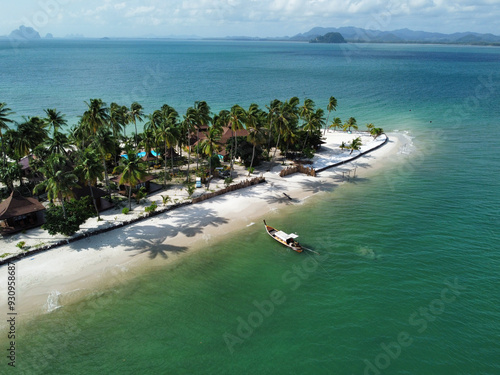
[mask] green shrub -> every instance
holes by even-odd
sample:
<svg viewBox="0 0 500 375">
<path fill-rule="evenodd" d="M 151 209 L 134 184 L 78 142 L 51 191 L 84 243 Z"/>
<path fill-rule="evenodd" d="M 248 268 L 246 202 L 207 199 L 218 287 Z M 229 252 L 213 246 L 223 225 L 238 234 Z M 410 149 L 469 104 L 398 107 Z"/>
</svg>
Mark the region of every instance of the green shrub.
<svg viewBox="0 0 500 375">
<path fill-rule="evenodd" d="M 141 200 L 147 196 L 147 193 L 145 187 L 141 187 L 137 193 L 136 192 L 136 197 L 135 197 L 137 204 L 140 204 Z"/>
<path fill-rule="evenodd" d="M 187 185 L 186 189 L 188 193 L 188 196 L 191 197 L 196 189 L 194 185 L 195 184 L 190 184 L 188 185 Z"/>
<path fill-rule="evenodd" d="M 165 207 L 171 199 L 168 195 L 161 195 L 162 199 L 162 202 Z"/>
<path fill-rule="evenodd" d="M 146 207 L 145 210 L 146 213 L 150 213 L 155 212 L 158 206 L 157 206 L 156 202 L 152 202 L 150 206 Z"/>
<path fill-rule="evenodd" d="M 72 199 L 65 203 L 66 215 L 66 219 L 64 216 L 62 206 L 51 205 L 46 211 L 45 217 L 46 221 L 42 226 L 43 229 L 47 230 L 49 234 L 54 235 L 58 233 L 69 236 L 73 235 L 88 218 L 95 216 L 95 211 L 92 204 L 90 202 L 90 197 L 86 197 L 79 200 Z"/>
<path fill-rule="evenodd" d="M 25 241 L 21 241 L 17 243 L 16 246 L 17 247 L 22 250 L 25 245 Z"/>
<path fill-rule="evenodd" d="M 122 214 L 123 214 L 127 215 L 129 212 L 130 211 L 128 207 L 124 207 L 122 210 Z"/>
</svg>

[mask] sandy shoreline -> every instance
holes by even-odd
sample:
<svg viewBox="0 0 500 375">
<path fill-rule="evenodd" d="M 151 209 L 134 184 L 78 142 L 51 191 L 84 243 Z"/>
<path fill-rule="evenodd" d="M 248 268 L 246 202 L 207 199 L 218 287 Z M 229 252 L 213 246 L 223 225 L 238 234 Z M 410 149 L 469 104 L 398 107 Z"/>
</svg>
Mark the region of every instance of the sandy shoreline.
<svg viewBox="0 0 500 375">
<path fill-rule="evenodd" d="M 321 172 L 316 178 L 298 174 L 282 178 L 277 175 L 282 166 L 274 168 L 272 172 L 264 173 L 266 183 L 233 192 L 199 203 L 187 206 L 123 227 L 25 258 L 16 262 L 16 309 L 19 315 L 27 317 L 45 313 L 61 305 L 72 303 L 95 291 L 119 284 L 153 268 L 168 265 L 202 247 L 206 243 L 212 243 L 225 235 L 244 228 L 254 222 L 258 223 L 271 211 L 284 205 L 300 203 L 306 198 L 324 190 L 323 185 L 330 191 L 332 185 L 340 184 L 348 173 L 363 177 L 373 174 L 387 162 L 395 157 L 407 141 L 401 133 L 389 134 L 389 143 L 354 162 Z M 331 163 L 338 148 L 337 144 L 344 140 L 346 133 L 330 133 L 326 144 L 319 156 Z M 7 287 L 5 282 L 0 282 L 0 304 L 6 306 Z M 0 269 L 0 280 L 7 280 L 7 267 L 3 265 Z M 292 203 L 282 193 L 285 192 L 293 198 Z"/>
</svg>

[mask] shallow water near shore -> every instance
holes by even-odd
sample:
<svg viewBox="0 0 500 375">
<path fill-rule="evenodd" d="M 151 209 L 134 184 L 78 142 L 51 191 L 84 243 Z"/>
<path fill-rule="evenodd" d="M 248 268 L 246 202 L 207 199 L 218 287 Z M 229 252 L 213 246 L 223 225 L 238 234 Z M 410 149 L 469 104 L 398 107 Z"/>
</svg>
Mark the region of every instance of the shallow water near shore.
<svg viewBox="0 0 500 375">
<path fill-rule="evenodd" d="M 239 61 L 235 69 L 245 69 L 242 62 L 259 71 L 256 86 L 267 88 L 275 66 L 287 67 L 288 77 L 278 75 L 277 82 L 297 82 L 297 89 L 311 93 L 318 104 L 337 92 L 343 92 L 339 105 L 346 116 L 359 113 L 359 123 L 372 122 L 390 130 L 408 131 L 413 140 L 402 147 L 402 157 L 387 163 L 375 175 L 363 176 L 308 199 L 304 204 L 284 207 L 265 218 L 270 225 L 299 234 L 301 243 L 321 254 L 288 252 L 267 236 L 260 221 L 166 267 L 157 267 L 113 288 L 96 292 L 77 303 L 61 307 L 18 327 L 18 369 L 27 374 L 149 373 L 198 374 L 435 374 L 499 374 L 499 285 L 500 257 L 497 249 L 500 199 L 499 111 L 498 103 L 500 51 L 492 48 L 432 46 L 364 46 L 354 50 L 349 63 L 341 52 L 328 50 L 326 46 L 306 46 L 299 44 L 235 44 L 214 42 L 213 46 Z M 209 88 L 222 83 L 213 77 L 200 81 L 213 96 L 213 105 L 251 101 L 252 95 L 268 95 L 242 87 L 232 98 L 218 97 Z M 197 60 L 210 49 L 210 43 L 202 45 Z M 218 66 L 219 59 L 214 56 L 211 67 Z M 284 98 L 295 95 L 283 89 Z M 268 67 L 270 54 L 275 64 Z M 491 83 L 489 89 L 479 78 Z M 7 345 L 2 333 L 0 344 Z M 308 73 L 311 80 L 301 80 Z"/>
</svg>

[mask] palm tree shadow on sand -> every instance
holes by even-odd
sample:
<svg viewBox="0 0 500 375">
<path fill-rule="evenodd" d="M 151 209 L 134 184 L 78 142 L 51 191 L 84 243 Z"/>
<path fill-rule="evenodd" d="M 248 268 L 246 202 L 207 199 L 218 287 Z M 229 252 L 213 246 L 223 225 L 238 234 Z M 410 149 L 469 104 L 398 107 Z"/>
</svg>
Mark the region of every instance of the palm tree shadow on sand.
<svg viewBox="0 0 500 375">
<path fill-rule="evenodd" d="M 126 249 L 126 251 L 134 251 L 135 253 L 130 255 L 133 256 L 131 257 L 143 254 L 148 254 L 149 258 L 153 260 L 159 257 L 167 259 L 169 254 L 179 254 L 187 251 L 189 247 L 183 246 L 177 246 L 169 244 L 164 244 L 162 239 L 158 240 L 144 240 L 134 243 L 134 247 Z"/>
<path fill-rule="evenodd" d="M 338 184 L 333 182 L 325 181 L 319 181 L 313 180 L 311 181 L 302 181 L 301 184 L 303 190 L 311 192 L 311 193 L 315 193 L 329 191 L 333 190 Z"/>
</svg>

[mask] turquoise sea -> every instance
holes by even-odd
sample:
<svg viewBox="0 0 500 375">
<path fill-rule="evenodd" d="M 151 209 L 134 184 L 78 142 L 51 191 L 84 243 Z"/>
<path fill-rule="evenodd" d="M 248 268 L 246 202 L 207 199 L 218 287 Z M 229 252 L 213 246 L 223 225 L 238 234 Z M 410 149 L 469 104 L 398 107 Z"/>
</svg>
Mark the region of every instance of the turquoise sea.
<svg viewBox="0 0 500 375">
<path fill-rule="evenodd" d="M 387 131 L 406 132 L 412 138 L 397 157 L 375 175 L 338 186 L 323 184 L 324 192 L 299 205 L 286 206 L 265 218 L 274 226 L 298 232 L 303 243 L 321 254 L 291 254 L 271 241 L 260 225 L 249 226 L 201 251 L 188 256 L 174 266 L 155 268 L 110 290 L 96 291 L 79 303 L 63 307 L 19 326 L 17 348 L 17 369 L 8 368 L 5 354 L 0 361 L 0 373 L 45 374 L 308 374 L 500 374 L 500 251 L 499 247 L 500 175 L 500 49 L 492 47 L 364 44 L 344 46 L 277 42 L 179 41 L 52 41 L 22 44 L 14 49 L 8 42 L 0 42 L 0 99 L 20 116 L 43 115 L 43 109 L 57 107 L 74 123 L 85 109 L 84 101 L 94 97 L 127 105 L 138 100 L 149 113 L 166 102 L 182 112 L 197 100 L 206 100 L 215 112 L 237 103 L 247 107 L 253 101 L 263 106 L 275 98 L 308 97 L 324 108 L 332 95 L 338 99 L 337 115 L 343 119 L 354 116 L 360 125 L 371 122 Z M 2 332 L 0 347 L 7 349 L 7 336 Z"/>
</svg>

